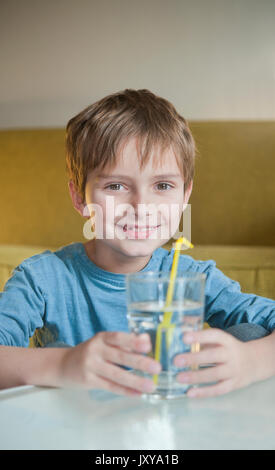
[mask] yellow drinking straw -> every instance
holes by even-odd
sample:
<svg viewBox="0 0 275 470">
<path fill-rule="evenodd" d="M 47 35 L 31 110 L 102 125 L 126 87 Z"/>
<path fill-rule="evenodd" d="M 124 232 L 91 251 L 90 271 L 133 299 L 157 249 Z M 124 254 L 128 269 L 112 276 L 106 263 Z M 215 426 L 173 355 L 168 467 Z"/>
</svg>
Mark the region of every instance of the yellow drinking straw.
<svg viewBox="0 0 275 470">
<path fill-rule="evenodd" d="M 164 314 L 162 323 L 159 324 L 157 329 L 155 351 L 155 360 L 160 361 L 162 331 L 163 327 L 167 329 L 167 349 L 169 348 L 172 336 L 172 333 L 175 325 L 171 324 L 172 311 L 166 311 L 167 308 L 169 308 L 173 298 L 174 287 L 175 279 L 176 279 L 178 263 L 181 245 L 184 244 L 190 248 L 195 246 L 184 237 L 180 237 L 175 244 L 175 249 L 169 283 L 167 293 Z M 153 376 L 154 383 L 157 384 L 158 378 L 158 373 Z M 197 351 L 197 344 L 195 344 L 195 351 Z"/>
</svg>

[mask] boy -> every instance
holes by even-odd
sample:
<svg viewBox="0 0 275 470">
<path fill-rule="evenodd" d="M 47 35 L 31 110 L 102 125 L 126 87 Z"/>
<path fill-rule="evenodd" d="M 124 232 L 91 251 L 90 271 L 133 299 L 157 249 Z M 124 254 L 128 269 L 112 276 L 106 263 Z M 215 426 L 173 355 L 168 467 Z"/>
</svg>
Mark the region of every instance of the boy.
<svg viewBox="0 0 275 470">
<path fill-rule="evenodd" d="M 126 368 L 132 368 L 155 374 L 160 372 L 160 364 L 153 359 L 142 354 L 151 350 L 149 336 L 129 334 L 126 316 L 125 274 L 142 270 L 170 271 L 174 253 L 161 248 L 175 233 L 182 213 L 191 195 L 194 173 L 195 145 L 187 123 L 177 112 L 171 103 L 146 90 L 125 90 L 104 98 L 85 109 L 69 121 L 67 128 L 67 167 L 69 175 L 69 189 L 74 207 L 84 217 L 93 220 L 94 238 L 85 243 L 73 243 L 54 252 L 48 250 L 26 260 L 17 267 L 6 284 L 0 300 L 0 388 L 28 384 L 63 387 L 72 386 L 99 388 L 126 395 L 137 395 L 154 390 L 154 381 L 131 374 Z M 213 363 L 215 367 L 178 373 L 178 381 L 192 383 L 216 382 L 217 384 L 189 390 L 187 396 L 211 396 L 225 393 L 271 376 L 275 373 L 275 302 L 270 299 L 241 292 L 239 284 L 227 277 L 215 267 L 215 261 L 196 261 L 189 256 L 180 255 L 179 272 L 187 270 L 207 273 L 205 319 L 213 328 L 185 335 L 185 341 L 201 343 L 201 351 L 177 356 L 174 360 L 177 366 Z M 262 338 L 249 336 L 250 341 L 242 341 L 222 330 L 235 325 L 245 328 L 245 323 L 258 325 Z M 41 346 L 51 347 L 27 348 L 29 340 L 37 328 Z M 169 209 L 180 207 L 177 215 Z"/>
</svg>

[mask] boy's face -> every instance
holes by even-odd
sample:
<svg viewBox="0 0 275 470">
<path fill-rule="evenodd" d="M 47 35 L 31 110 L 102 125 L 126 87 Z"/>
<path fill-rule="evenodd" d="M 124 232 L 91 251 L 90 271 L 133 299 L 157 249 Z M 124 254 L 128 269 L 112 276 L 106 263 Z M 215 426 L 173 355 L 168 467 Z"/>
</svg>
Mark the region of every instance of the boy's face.
<svg viewBox="0 0 275 470">
<path fill-rule="evenodd" d="M 89 208 L 89 214 L 95 214 L 96 243 L 101 243 L 109 253 L 114 253 L 130 257 L 145 257 L 151 255 L 154 250 L 168 241 L 175 233 L 179 225 L 181 214 L 190 197 L 192 185 L 188 188 L 184 189 L 184 182 L 174 154 L 171 148 L 164 151 L 157 167 L 153 165 L 152 155 L 145 166 L 141 170 L 136 144 L 136 138 L 131 138 L 126 144 L 118 158 L 115 166 L 110 169 L 106 168 L 100 172 L 96 171 L 90 172 L 88 176 L 85 191 L 86 204 Z M 83 211 L 84 205 L 76 209 Z"/>
</svg>

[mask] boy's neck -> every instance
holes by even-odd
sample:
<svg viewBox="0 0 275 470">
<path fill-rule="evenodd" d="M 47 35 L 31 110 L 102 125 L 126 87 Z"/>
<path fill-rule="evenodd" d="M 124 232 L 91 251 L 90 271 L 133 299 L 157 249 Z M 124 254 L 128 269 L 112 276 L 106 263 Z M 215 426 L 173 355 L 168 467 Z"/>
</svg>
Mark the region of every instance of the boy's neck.
<svg viewBox="0 0 275 470">
<path fill-rule="evenodd" d="M 145 257 L 127 257 L 118 252 L 116 252 L 104 244 L 95 240 L 94 240 L 84 243 L 85 251 L 90 260 L 100 268 L 110 272 L 121 274 L 125 274 L 133 272 L 137 272 L 143 269 L 147 265 L 151 258 L 151 254 Z"/>
</svg>

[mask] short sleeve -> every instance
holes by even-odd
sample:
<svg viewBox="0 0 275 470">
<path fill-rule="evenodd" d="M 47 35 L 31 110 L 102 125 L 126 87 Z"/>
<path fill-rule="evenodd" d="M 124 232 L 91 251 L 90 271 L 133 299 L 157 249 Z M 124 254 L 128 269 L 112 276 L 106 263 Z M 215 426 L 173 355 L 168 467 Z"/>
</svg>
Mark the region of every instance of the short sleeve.
<svg viewBox="0 0 275 470">
<path fill-rule="evenodd" d="M 215 261 L 211 260 L 207 261 L 198 261 L 198 271 L 206 273 L 205 300 L 205 320 L 210 326 L 224 329 L 236 324 L 247 322 L 260 325 L 270 331 L 275 330 L 275 301 L 271 299 L 253 294 L 243 293 L 239 283 L 231 279 L 216 267 Z"/>
<path fill-rule="evenodd" d="M 32 265 L 27 263 L 23 262 L 13 270 L 12 275 L 6 283 L 3 292 L 0 293 L 0 344 L 2 345 L 27 347 L 29 343 L 29 339 L 33 334 L 35 329 L 43 326 L 43 317 L 45 309 L 45 297 L 42 291 L 38 273 Z"/>
</svg>

